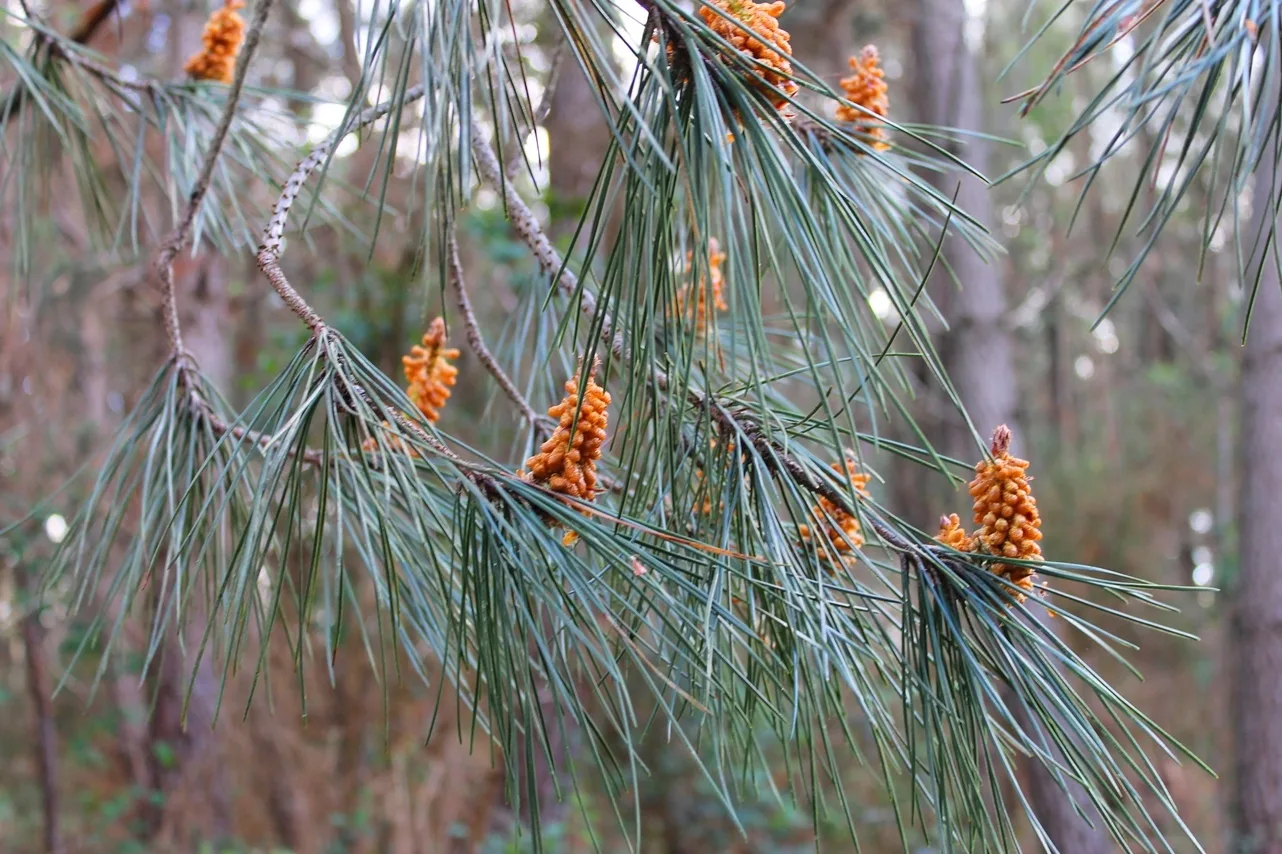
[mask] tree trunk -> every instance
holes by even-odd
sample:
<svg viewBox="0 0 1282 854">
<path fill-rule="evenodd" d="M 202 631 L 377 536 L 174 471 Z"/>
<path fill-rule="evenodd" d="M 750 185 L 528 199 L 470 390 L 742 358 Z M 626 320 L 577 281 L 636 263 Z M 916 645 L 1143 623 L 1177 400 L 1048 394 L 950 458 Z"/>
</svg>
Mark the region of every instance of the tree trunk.
<svg viewBox="0 0 1282 854">
<path fill-rule="evenodd" d="M 33 724 L 35 739 L 33 744 L 42 792 L 43 810 L 43 851 L 47 854 L 62 854 L 66 850 L 62 841 L 59 820 L 59 795 L 57 765 L 57 733 L 52 713 L 51 692 L 43 641 L 44 633 L 40 623 L 40 611 L 32 596 L 30 570 L 20 565 L 14 568 L 15 579 L 21 591 L 23 606 L 29 610 L 22 620 L 22 632 L 25 649 L 28 692 L 32 703 Z"/>
<path fill-rule="evenodd" d="M 230 787 L 213 732 L 216 705 L 221 682 L 213 667 L 214 648 L 206 648 L 198 663 L 192 660 L 205 626 L 205 603 L 193 599 L 184 626 L 171 627 L 164 641 L 156 676 L 156 695 L 149 734 L 154 745 L 165 745 L 163 750 L 151 749 L 152 787 L 162 796 L 151 818 L 149 829 L 153 835 L 190 824 L 202 825 L 214 840 L 230 839 L 233 831 Z M 206 377 L 218 388 L 226 388 L 231 378 L 232 346 L 226 331 L 230 328 L 228 297 L 216 256 L 205 254 L 193 259 L 184 252 L 175 262 L 174 273 L 185 345 Z M 167 802 L 180 791 L 185 795 L 200 790 L 200 799 L 184 798 L 187 805 L 199 799 L 201 815 L 176 815 Z M 179 631 L 185 632 L 186 644 L 179 643 Z"/>
<path fill-rule="evenodd" d="M 962 239 L 950 235 L 943 247 L 943 264 L 937 265 L 930 286 L 932 296 L 951 325 L 942 337 L 941 355 L 982 441 L 997 424 L 1011 422 L 1016 415 L 1017 397 L 1010 336 L 1005 324 L 1007 308 L 1001 266 L 988 263 Z M 914 70 L 913 95 L 918 119 L 933 125 L 976 131 L 985 127 L 976 62 L 964 39 L 967 17 L 964 0 L 917 0 L 912 36 Z M 993 220 L 989 190 L 981 180 L 957 170 L 932 178 L 941 194 L 951 198 L 956 192 L 956 206 L 988 228 Z M 959 415 L 953 414 L 938 430 L 946 451 L 967 459 L 976 455 L 976 439 Z M 988 144 L 983 138 L 967 138 L 954 146 L 954 153 L 983 175 L 988 169 Z"/>
<path fill-rule="evenodd" d="M 950 327 L 942 336 L 941 354 L 949 375 L 972 423 L 982 438 L 1001 423 L 1009 425 L 1016 438 L 1012 451 L 1019 453 L 1018 394 L 1011 336 L 1005 321 L 1008 309 L 1000 265 L 987 263 L 962 240 L 951 236 L 943 246 L 945 265 L 939 265 L 930 286 L 943 315 L 950 319 Z M 918 119 L 930 124 L 974 131 L 985 130 L 977 63 L 965 37 L 967 18 L 964 0 L 916 0 L 913 24 L 914 96 Z M 1079 788 L 1066 793 L 1041 762 L 1023 760 L 1022 774 L 1035 816 L 1057 849 L 1066 854 L 1104 854 L 1113 848 L 1097 819 L 1092 827 L 1074 810 L 1073 801 L 1089 811 L 1089 803 Z M 935 178 L 939 191 L 956 199 L 957 206 L 984 226 L 993 223 L 991 197 L 983 182 L 970 175 L 956 172 Z M 934 431 L 945 451 L 963 459 L 976 457 L 977 449 L 973 430 L 958 413 L 937 425 Z M 974 136 L 955 146 L 955 153 L 982 175 L 988 172 L 988 143 Z M 1019 721 L 1032 734 L 1038 729 L 1030 720 Z M 1008 695 L 1007 706 L 1018 711 L 1021 705 Z"/>
<path fill-rule="evenodd" d="M 597 100 L 600 96 L 593 81 L 586 76 L 569 46 L 562 45 L 558 71 L 550 93 L 546 123 L 550 148 L 548 160 L 550 200 L 553 214 L 550 230 L 554 237 L 572 233 L 592 191 L 611 138 L 610 131 Z"/>
<path fill-rule="evenodd" d="M 1277 679 L 1282 670 L 1282 575 L 1277 564 L 1282 550 L 1282 513 L 1277 502 L 1282 490 L 1282 284 L 1278 279 L 1276 249 L 1266 256 L 1257 250 L 1253 270 L 1263 265 L 1243 355 L 1240 441 L 1242 464 L 1239 506 L 1240 568 L 1234 594 L 1230 655 L 1233 664 L 1234 776 L 1236 787 L 1232 813 L 1237 846 L 1232 850 L 1252 854 L 1282 850 L 1282 687 Z M 1243 244 L 1249 246 L 1274 224 L 1277 163 L 1266 146 L 1265 158 L 1258 170 L 1253 193 L 1254 223 Z M 1244 287 L 1251 288 L 1252 276 L 1247 276 Z"/>
</svg>

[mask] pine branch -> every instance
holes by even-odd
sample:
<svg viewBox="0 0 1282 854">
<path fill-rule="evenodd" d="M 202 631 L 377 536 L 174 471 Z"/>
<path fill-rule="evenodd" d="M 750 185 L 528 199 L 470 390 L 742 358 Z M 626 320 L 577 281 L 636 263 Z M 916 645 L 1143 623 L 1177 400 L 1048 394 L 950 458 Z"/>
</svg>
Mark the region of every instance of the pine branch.
<svg viewBox="0 0 1282 854">
<path fill-rule="evenodd" d="M 614 332 L 613 318 L 599 303 L 595 294 L 583 286 L 550 242 L 537 218 L 511 182 L 505 179 L 496 156 L 474 125 L 471 140 L 473 157 L 483 178 L 502 191 L 513 229 L 530 250 L 539 266 L 568 299 L 579 294 L 579 309 L 592 323 L 599 324 L 601 338 L 618 358 L 628 360 L 626 341 L 622 332 Z M 742 433 L 754 444 L 766 465 L 776 476 L 786 478 L 812 494 L 824 497 L 852 514 L 856 512 L 852 501 L 846 493 L 816 477 L 798 460 L 765 434 L 756 422 L 739 419 L 715 397 L 687 387 L 684 393 L 693 408 L 706 411 L 726 435 Z M 878 534 L 893 548 L 902 552 L 921 552 L 920 548 L 874 517 L 870 521 Z M 661 368 L 651 367 L 651 378 L 657 388 L 665 390 L 672 384 L 668 376 Z"/>
<path fill-rule="evenodd" d="M 236 64 L 235 73 L 220 122 L 215 131 L 200 172 L 191 193 L 183 217 L 161 245 L 155 264 L 163 291 L 163 309 L 166 328 L 174 354 L 182 354 L 184 350 L 177 309 L 173 270 L 173 261 L 190 238 L 196 215 L 206 195 L 226 137 L 236 114 L 248 67 L 257 48 L 273 0 L 259 0 Z"/>
<path fill-rule="evenodd" d="M 67 39 L 72 43 L 82 45 L 87 43 L 118 7 L 120 0 L 100 0 L 87 10 Z M 57 40 L 37 30 L 37 38 L 49 44 L 49 55 L 53 58 L 63 58 L 84 66 L 123 85 L 139 88 L 148 85 L 127 82 L 103 66 L 85 57 L 77 57 L 61 48 Z M 26 88 L 17 88 L 6 98 L 5 105 L 0 111 L 0 127 L 19 113 L 27 102 Z M 24 2 L 23 9 L 29 22 L 35 18 Z"/>
<path fill-rule="evenodd" d="M 456 236 L 451 232 L 447 245 L 447 258 L 449 269 L 448 282 L 455 295 L 457 304 L 464 323 L 469 344 L 477 357 L 495 379 L 503 391 L 516 405 L 524 418 L 542 438 L 550 436 L 549 419 L 540 415 L 535 411 L 500 365 L 485 343 L 469 298 L 459 257 Z"/>
<path fill-rule="evenodd" d="M 301 161 L 287 180 L 263 234 L 263 239 L 257 254 L 258 266 L 286 305 L 319 340 L 327 333 L 327 323 L 289 282 L 280 265 L 280 259 L 283 252 L 283 235 L 291 209 L 309 176 L 326 160 L 336 144 L 348 134 L 375 122 L 393 110 L 423 97 L 425 90 L 421 83 L 404 91 L 400 97 L 366 109 L 347 124 L 337 129 Z M 437 453 L 455 463 L 464 474 L 470 480 L 488 496 L 496 495 L 501 489 L 495 479 L 469 465 L 443 443 L 395 409 L 388 415 L 403 430 L 412 434 Z M 344 382 L 339 390 L 353 410 L 356 397 L 376 412 L 381 408 L 364 388 L 358 384 Z"/>
<path fill-rule="evenodd" d="M 327 160 L 335 145 L 349 133 L 356 131 L 382 118 L 395 108 L 403 106 L 423 97 L 425 90 L 422 83 L 408 89 L 399 97 L 366 109 L 347 124 L 338 128 L 301 161 L 287 180 L 264 232 L 257 256 L 258 266 L 290 310 L 317 336 L 325 327 L 324 320 L 291 285 L 280 266 L 280 258 L 283 251 L 283 235 L 290 211 L 307 179 L 315 169 Z"/>
</svg>

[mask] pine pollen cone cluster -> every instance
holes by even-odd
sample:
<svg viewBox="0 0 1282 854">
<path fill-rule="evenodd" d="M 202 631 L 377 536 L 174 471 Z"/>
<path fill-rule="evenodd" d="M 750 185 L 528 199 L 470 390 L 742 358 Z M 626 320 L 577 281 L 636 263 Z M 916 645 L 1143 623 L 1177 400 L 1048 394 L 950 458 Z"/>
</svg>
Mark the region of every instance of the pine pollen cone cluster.
<svg viewBox="0 0 1282 854">
<path fill-rule="evenodd" d="M 873 148 L 878 151 L 888 150 L 889 145 L 886 141 L 886 128 L 881 120 L 887 118 L 889 111 L 888 88 L 877 48 L 869 44 L 856 56 L 850 57 L 848 62 L 853 74 L 839 81 L 846 100 L 857 107 L 841 104 L 837 105 L 835 118 L 839 121 L 854 124 L 856 131 L 869 136 Z"/>
<path fill-rule="evenodd" d="M 698 13 L 712 30 L 738 51 L 759 63 L 754 65 L 752 74 L 763 83 L 757 85 L 771 100 L 776 110 L 786 105 L 788 101 L 764 84 L 775 87 L 791 98 L 798 90 L 797 84 L 790 79 L 792 72 L 790 34 L 779 26 L 777 18 L 787 9 L 785 2 L 759 3 L 750 0 L 714 0 L 699 7 Z M 728 20 L 717 13 L 712 7 L 720 10 L 734 20 Z"/>
<path fill-rule="evenodd" d="M 244 7 L 244 0 L 226 0 L 224 6 L 214 11 L 207 22 L 202 35 L 203 49 L 190 58 L 185 66 L 186 73 L 195 79 L 221 82 L 230 84 L 233 80 L 235 62 L 245 35 L 245 22 L 236 10 Z"/>
<path fill-rule="evenodd" d="M 598 363 L 594 361 L 590 370 L 580 407 L 579 387 L 582 368 L 564 386 L 566 394 L 562 401 L 548 409 L 548 415 L 559 422 L 552 436 L 544 442 L 537 453 L 526 461 L 525 468 L 529 471 L 521 471 L 517 474 L 529 482 L 542 485 L 551 491 L 586 501 L 595 500 L 598 484 L 596 465 L 600 458 L 607 434 L 610 394 L 594 381 Z M 572 532 L 565 537 L 566 546 L 572 544 L 576 538 Z"/>
<path fill-rule="evenodd" d="M 863 545 L 865 541 L 857 517 L 826 497 L 820 497 L 819 504 L 811 514 L 821 521 L 821 529 L 829 544 L 828 548 L 820 548 L 820 556 L 831 561 L 831 554 L 835 553 L 845 560 L 848 552 Z M 871 476 L 859 471 L 855 459 L 848 453 L 844 463 L 833 463 L 833 469 L 846 475 L 858 495 L 866 498 L 870 496 L 866 486 Z M 797 532 L 803 541 L 810 541 L 814 535 L 810 525 L 800 525 Z"/>
<path fill-rule="evenodd" d="M 402 357 L 405 377 L 408 383 L 407 394 L 427 420 L 434 423 L 439 419 L 441 409 L 451 395 L 451 387 L 455 386 L 458 370 L 450 361 L 458 358 L 460 354 L 458 349 L 446 347 L 446 331 L 444 319 L 438 316 L 432 322 L 422 340 L 422 346 L 415 345 L 409 354 Z"/>
<path fill-rule="evenodd" d="M 689 284 L 682 288 L 678 295 L 678 312 L 684 315 L 690 302 L 690 290 L 695 290 L 694 307 L 695 332 L 702 333 L 712 325 L 712 317 L 708 310 L 709 290 L 713 305 L 717 311 L 724 311 L 728 309 L 723 293 L 724 285 L 723 273 L 721 268 L 726 258 L 716 238 L 709 238 L 708 264 L 709 274 L 708 287 L 702 279 L 696 284 Z M 693 257 L 692 253 L 688 257 L 688 266 Z"/>
<path fill-rule="evenodd" d="M 990 448 L 992 457 L 977 464 L 968 489 L 973 501 L 973 521 L 979 528 L 968 536 L 957 513 L 942 517 L 937 541 L 958 551 L 975 552 L 1031 561 L 1042 561 L 1040 514 L 1030 488 L 1031 478 L 1027 475 L 1028 461 L 1012 456 L 1009 451 L 1011 431 L 1003 424 L 994 431 Z M 1035 590 L 1035 570 L 1030 566 L 994 563 L 989 565 L 990 571 L 1006 579 L 1021 590 L 1015 597 L 1021 602 Z"/>
</svg>

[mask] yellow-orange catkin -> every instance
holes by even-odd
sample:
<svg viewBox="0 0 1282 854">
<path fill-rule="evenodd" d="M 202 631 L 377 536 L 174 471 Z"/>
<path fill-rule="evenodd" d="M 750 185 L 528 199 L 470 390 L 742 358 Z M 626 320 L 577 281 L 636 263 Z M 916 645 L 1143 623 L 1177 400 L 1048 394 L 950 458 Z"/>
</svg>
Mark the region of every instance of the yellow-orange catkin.
<svg viewBox="0 0 1282 854">
<path fill-rule="evenodd" d="M 458 349 L 446 347 L 446 330 L 443 318 L 437 317 L 432 322 L 422 339 L 422 346 L 414 345 L 410 353 L 402 358 L 405 377 L 408 383 L 407 394 L 428 421 L 435 422 L 439 419 L 441 409 L 451 395 L 451 387 L 455 385 L 458 369 L 449 362 L 458 358 L 460 354 Z"/>
<path fill-rule="evenodd" d="M 958 514 L 954 513 L 946 516 L 941 516 L 939 534 L 934 538 L 939 542 L 957 551 L 964 552 L 971 551 L 974 547 L 974 540 L 963 528 Z"/>
<path fill-rule="evenodd" d="M 709 238 L 708 262 L 709 278 L 706 286 L 702 279 L 697 283 L 686 284 L 678 294 L 678 311 L 684 315 L 690 302 L 690 291 L 694 289 L 694 314 L 695 330 L 700 333 L 705 332 L 712 324 L 712 318 L 708 310 L 708 301 L 710 291 L 713 305 L 717 311 L 724 311 L 728 309 L 723 293 L 724 279 L 721 267 L 726 258 L 716 238 Z M 689 253 L 687 260 L 687 270 L 689 270 L 694 253 Z"/>
<path fill-rule="evenodd" d="M 857 517 L 822 495 L 818 505 L 813 511 L 813 515 L 820 520 L 823 533 L 829 541 L 830 549 L 821 549 L 819 553 L 824 558 L 830 560 L 830 552 L 835 552 L 844 559 L 848 551 L 861 546 L 865 543 Z M 870 497 L 866 487 L 871 475 L 859 471 L 856 460 L 849 453 L 843 463 L 834 463 L 833 470 L 845 473 L 859 496 Z M 797 532 L 803 541 L 809 541 L 814 535 L 809 525 L 800 525 Z"/>
<path fill-rule="evenodd" d="M 724 39 L 735 49 L 761 64 L 753 64 L 752 76 L 792 97 L 797 91 L 797 84 L 789 78 L 792 72 L 790 57 L 792 53 L 789 33 L 780 27 L 777 20 L 787 7 L 785 2 L 759 3 L 750 0 L 714 0 L 699 7 L 698 13 L 713 31 Z M 786 105 L 788 101 L 765 86 L 758 84 L 759 88 L 770 97 L 776 110 Z M 717 14 L 713 5 L 743 25 L 739 26 Z"/>
<path fill-rule="evenodd" d="M 882 120 L 888 116 L 889 110 L 888 88 L 881 65 L 878 50 L 874 45 L 868 45 L 856 56 L 849 57 L 848 62 L 853 74 L 840 81 L 846 100 L 863 109 L 841 104 L 836 107 L 836 120 L 843 122 L 854 123 L 856 132 L 867 135 L 874 150 L 882 151 L 889 148 L 886 138 L 886 129 Z"/>
<path fill-rule="evenodd" d="M 193 79 L 214 81 L 232 83 L 236 58 L 245 36 L 245 22 L 236 10 L 244 7 L 244 0 L 226 0 L 224 6 L 214 11 L 207 22 L 202 35 L 203 49 L 190 58 L 185 66 L 185 70 Z"/>
<path fill-rule="evenodd" d="M 579 404 L 579 386 L 582 367 L 565 385 L 566 397 L 548 410 L 548 415 L 557 420 L 558 425 L 553 434 L 525 464 L 526 470 L 517 473 L 528 481 L 544 485 L 550 491 L 588 501 L 594 500 L 597 494 L 597 465 L 607 434 L 610 395 L 594 381 L 598 362 L 594 361 L 588 377 L 581 408 Z M 565 537 L 565 545 L 571 545 L 576 538 L 572 532 Z"/>
<path fill-rule="evenodd" d="M 992 459 L 977 463 L 975 476 L 968 488 L 973 499 L 974 521 L 979 527 L 974 536 L 976 547 L 989 554 L 1034 561 L 1042 560 L 1042 552 L 1039 542 L 1042 538 L 1040 515 L 1029 486 L 1030 478 L 1025 474 L 1030 462 L 1009 455 L 1011 435 L 1009 428 L 1002 424 L 994 432 L 991 445 Z M 990 570 L 1006 578 L 1027 594 L 1035 591 L 1035 572 L 1033 567 L 995 563 L 990 565 Z"/>
</svg>

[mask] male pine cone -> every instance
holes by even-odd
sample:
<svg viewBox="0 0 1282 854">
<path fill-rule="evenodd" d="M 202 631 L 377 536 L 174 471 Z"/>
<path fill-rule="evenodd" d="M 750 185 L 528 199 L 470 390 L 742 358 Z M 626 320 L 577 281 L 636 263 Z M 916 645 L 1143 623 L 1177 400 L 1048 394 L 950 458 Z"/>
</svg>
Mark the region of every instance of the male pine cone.
<svg viewBox="0 0 1282 854">
<path fill-rule="evenodd" d="M 437 317 L 432 322 L 422 339 L 422 346 L 412 346 L 410 354 L 402 357 L 405 377 L 408 383 L 407 394 L 427 420 L 433 423 L 440 419 L 440 412 L 451 394 L 451 388 L 456 382 L 458 370 L 450 361 L 459 358 L 459 349 L 446 347 L 446 330 L 443 318 Z"/>
<path fill-rule="evenodd" d="M 939 533 L 935 539 L 942 544 L 960 552 L 967 552 L 973 550 L 975 544 L 974 540 L 964 529 L 958 514 L 954 513 L 946 516 L 941 516 Z"/>
<path fill-rule="evenodd" d="M 752 74 L 757 80 L 756 86 L 770 98 L 774 108 L 779 109 L 789 103 L 768 86 L 773 86 L 789 97 L 796 94 L 798 87 L 792 80 L 790 33 L 780 27 L 777 20 L 787 7 L 785 2 L 759 3 L 749 0 L 713 0 L 700 6 L 698 13 L 711 29 L 738 51 L 754 60 Z M 730 16 L 735 21 L 727 20 L 713 10 L 713 6 Z"/>
<path fill-rule="evenodd" d="M 608 424 L 608 407 L 611 401 L 610 395 L 594 381 L 597 364 L 595 360 L 589 373 L 581 408 L 579 404 L 579 385 L 582 367 L 564 386 L 566 394 L 562 401 L 549 409 L 548 414 L 559 422 L 553 434 L 526 463 L 527 479 L 546 486 L 550 491 L 588 501 L 593 501 L 597 493 L 597 476 L 596 465 L 601 456 Z"/>
<path fill-rule="evenodd" d="M 848 63 L 853 72 L 852 76 L 842 79 L 840 83 L 846 99 L 856 107 L 839 104 L 836 109 L 835 117 L 839 122 L 853 123 L 856 131 L 869 137 L 874 150 L 883 151 L 888 149 L 885 126 L 881 120 L 887 118 L 889 111 L 888 89 L 877 48 L 868 44 L 859 55 L 850 57 Z"/>
<path fill-rule="evenodd" d="M 982 461 L 976 465 L 976 473 L 968 488 L 973 500 L 974 522 L 981 527 L 974 535 L 976 546 L 984 552 L 1009 558 L 1036 561 L 1042 560 L 1040 515 L 1029 485 L 1030 478 L 1025 474 L 1030 462 L 1012 456 L 1009 452 L 1011 433 L 1008 427 L 1001 425 L 994 432 L 991 445 L 992 459 Z M 1035 570 L 1030 566 L 996 563 L 990 566 L 991 571 L 1006 578 L 1023 591 L 1018 597 L 1021 602 L 1025 593 L 1033 593 Z"/>
<path fill-rule="evenodd" d="M 844 561 L 851 550 L 862 546 L 865 542 L 858 519 L 854 514 L 825 497 L 820 497 L 819 504 L 813 511 L 813 515 L 820 520 L 823 534 L 828 541 L 828 548 L 821 548 L 819 553 L 822 558 L 831 562 L 831 553 L 837 554 Z M 857 461 L 848 454 L 843 462 L 833 464 L 832 468 L 848 477 L 857 495 L 866 498 L 870 496 L 866 486 L 871 476 L 858 470 Z M 810 541 L 814 535 L 810 525 L 798 525 L 798 534 L 803 541 Z"/>
<path fill-rule="evenodd" d="M 184 69 L 193 79 L 215 81 L 229 84 L 233 82 L 235 62 L 245 36 L 245 22 L 236 11 L 245 5 L 243 0 L 226 0 L 225 5 L 213 12 L 207 22 L 202 35 L 203 49 L 188 60 Z"/>
</svg>

